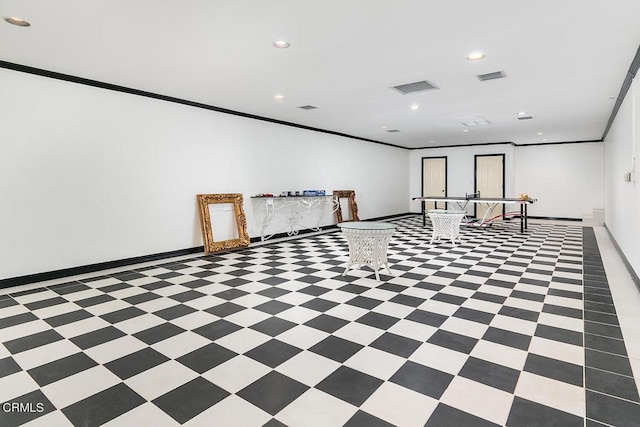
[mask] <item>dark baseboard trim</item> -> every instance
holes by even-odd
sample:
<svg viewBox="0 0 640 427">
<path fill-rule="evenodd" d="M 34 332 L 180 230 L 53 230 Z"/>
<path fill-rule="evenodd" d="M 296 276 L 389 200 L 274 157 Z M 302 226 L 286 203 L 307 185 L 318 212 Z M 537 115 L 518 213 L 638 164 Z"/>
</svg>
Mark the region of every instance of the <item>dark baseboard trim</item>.
<svg viewBox="0 0 640 427">
<path fill-rule="evenodd" d="M 0 280 L 0 289 L 50 280 L 58 279 L 83 274 L 97 272 L 114 268 L 118 268 L 136 264 L 161 260 L 170 258 L 198 253 L 202 253 L 204 249 L 203 245 L 198 247 L 178 250 L 105 262 L 75 267 L 21 276 Z M 369 221 L 391 219 L 415 214 L 412 213 L 398 214 L 373 218 L 366 220 Z M 297 236 L 288 236 L 287 233 L 279 233 L 271 238 L 286 237 L 292 237 L 292 238 L 315 232 L 311 230 L 300 230 Z M 328 231 L 333 229 L 338 230 L 337 225 L 330 225 L 323 227 L 323 231 Z M 261 242 L 259 237 L 251 238 L 251 243 Z"/>
<path fill-rule="evenodd" d="M 618 254 L 622 260 L 639 292 L 640 290 L 640 278 L 629 261 L 628 260 L 609 229 L 605 223 L 604 227 L 608 234 L 610 239 L 612 242 Z"/>
<path fill-rule="evenodd" d="M 528 218 L 529 219 L 551 220 L 562 221 L 569 221 L 580 222 L 583 220 L 580 218 L 575 218 L 555 217 L 534 216 L 529 215 Z"/>
<path fill-rule="evenodd" d="M 0 289 L 39 282 L 89 273 L 136 264 L 192 254 L 202 252 L 204 249 L 203 245 L 198 247 L 160 253 L 136 257 L 105 262 L 75 267 L 46 272 L 27 275 L 0 280 Z"/>
</svg>

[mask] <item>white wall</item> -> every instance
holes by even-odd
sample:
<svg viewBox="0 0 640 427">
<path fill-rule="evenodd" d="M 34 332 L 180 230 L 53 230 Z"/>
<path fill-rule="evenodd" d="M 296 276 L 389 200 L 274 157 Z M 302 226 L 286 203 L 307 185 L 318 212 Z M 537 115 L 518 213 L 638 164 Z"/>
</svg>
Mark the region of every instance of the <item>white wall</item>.
<svg viewBox="0 0 640 427">
<path fill-rule="evenodd" d="M 448 196 L 458 196 L 473 192 L 474 188 L 474 156 L 478 154 L 505 154 L 505 197 L 517 197 L 523 192 L 539 200 L 529 207 L 529 215 L 545 217 L 580 219 L 586 214 L 591 214 L 594 208 L 601 209 L 603 205 L 603 143 L 576 143 L 527 146 L 515 146 L 511 144 L 424 149 L 411 151 L 410 164 L 411 171 L 410 192 L 413 198 L 421 194 L 421 157 L 448 156 Z M 412 202 L 411 212 L 420 212 L 420 202 Z"/>
<path fill-rule="evenodd" d="M 409 187 L 411 197 L 417 197 L 421 195 L 422 175 L 422 157 L 447 157 L 447 196 L 463 196 L 467 193 L 474 193 L 474 170 L 475 154 L 505 154 L 505 191 L 506 197 L 514 196 L 513 166 L 514 162 L 513 145 L 509 144 L 498 144 L 486 146 L 475 146 L 411 150 L 410 161 L 411 177 Z M 411 201 L 411 212 L 420 212 L 421 208 L 420 201 Z"/>
<path fill-rule="evenodd" d="M 636 173 L 640 172 L 640 83 L 635 80 L 627 94 L 605 141 L 605 224 L 634 270 L 636 275 L 640 277 L 640 181 L 632 182 L 624 182 L 624 174 L 634 169 Z"/>
<path fill-rule="evenodd" d="M 544 217 L 581 219 L 585 215 L 591 215 L 594 209 L 602 209 L 604 205 L 604 149 L 602 142 L 582 143 L 526 146 L 516 147 L 515 183 L 518 193 L 526 193 L 539 200 L 530 207 L 530 215 Z"/>
<path fill-rule="evenodd" d="M 328 193 L 336 189 L 355 189 L 360 218 L 364 219 L 407 212 L 409 196 L 407 188 L 409 151 L 405 150 L 141 97 L 0 69 L 0 150 L 0 279 L 194 247 L 202 245 L 195 195 L 199 193 L 243 193 L 251 237 L 258 235 L 249 196 L 259 193 L 278 193 L 285 190 L 326 189 Z"/>
</svg>

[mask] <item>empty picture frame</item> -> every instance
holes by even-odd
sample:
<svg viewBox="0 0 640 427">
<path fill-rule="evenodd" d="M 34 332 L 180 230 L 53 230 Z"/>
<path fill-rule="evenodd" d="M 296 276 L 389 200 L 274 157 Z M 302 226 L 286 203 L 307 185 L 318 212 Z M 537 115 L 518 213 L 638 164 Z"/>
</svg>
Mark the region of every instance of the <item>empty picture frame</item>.
<svg viewBox="0 0 640 427">
<path fill-rule="evenodd" d="M 197 194 L 205 254 L 241 247 L 248 246 L 251 241 L 247 232 L 247 226 L 246 217 L 243 208 L 243 195 L 236 193 L 231 193 L 227 194 Z M 211 205 L 215 204 L 231 204 L 233 207 L 233 211 L 235 219 L 235 225 L 237 229 L 237 238 L 218 241 L 214 240 L 211 218 Z"/>
<path fill-rule="evenodd" d="M 358 212 L 358 208 L 355 199 L 355 190 L 334 190 L 333 195 L 337 196 L 338 200 L 338 207 L 336 211 L 337 221 L 339 223 L 344 222 L 359 221 Z M 345 220 L 343 219 L 342 210 L 340 202 L 340 198 L 348 198 L 349 216 L 350 219 Z"/>
</svg>

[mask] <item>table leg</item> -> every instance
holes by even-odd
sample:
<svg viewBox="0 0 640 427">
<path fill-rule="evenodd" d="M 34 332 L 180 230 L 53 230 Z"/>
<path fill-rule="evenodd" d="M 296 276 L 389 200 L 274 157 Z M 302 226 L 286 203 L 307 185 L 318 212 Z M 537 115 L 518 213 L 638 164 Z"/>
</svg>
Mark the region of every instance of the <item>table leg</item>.
<svg viewBox="0 0 640 427">
<path fill-rule="evenodd" d="M 520 205 L 520 221 L 521 235 L 524 231 L 526 219 L 525 221 L 525 210 L 526 208 L 524 204 L 522 202 Z"/>
</svg>

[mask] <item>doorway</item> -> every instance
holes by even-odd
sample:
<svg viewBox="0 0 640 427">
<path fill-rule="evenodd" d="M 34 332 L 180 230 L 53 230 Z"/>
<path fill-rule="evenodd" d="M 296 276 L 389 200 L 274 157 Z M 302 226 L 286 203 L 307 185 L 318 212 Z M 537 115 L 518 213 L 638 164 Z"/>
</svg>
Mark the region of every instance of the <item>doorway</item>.
<svg viewBox="0 0 640 427">
<path fill-rule="evenodd" d="M 494 154 L 492 155 L 475 155 L 475 168 L 474 191 L 480 194 L 481 198 L 505 198 L 505 154 Z M 482 218 L 488 209 L 487 205 L 474 203 L 474 214 L 476 218 Z M 499 210 L 494 211 L 491 216 L 504 214 L 504 204 L 501 204 Z"/>
<path fill-rule="evenodd" d="M 422 197 L 447 197 L 447 156 L 443 157 L 422 157 Z M 438 206 L 436 202 L 427 202 L 423 201 L 423 214 L 427 212 L 431 209 L 436 209 L 437 207 L 446 208 L 446 204 Z"/>
</svg>

